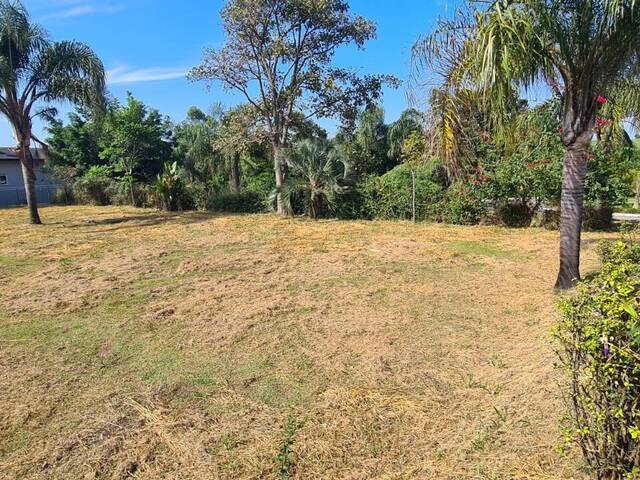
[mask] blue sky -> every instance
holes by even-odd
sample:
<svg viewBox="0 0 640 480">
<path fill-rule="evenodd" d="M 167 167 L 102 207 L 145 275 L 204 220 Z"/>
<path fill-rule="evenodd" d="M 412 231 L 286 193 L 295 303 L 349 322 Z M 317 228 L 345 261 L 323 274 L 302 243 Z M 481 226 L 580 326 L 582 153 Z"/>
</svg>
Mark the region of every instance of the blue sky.
<svg viewBox="0 0 640 480">
<path fill-rule="evenodd" d="M 129 91 L 146 103 L 177 121 L 182 120 L 189 106 L 196 105 L 205 109 L 217 102 L 229 107 L 238 102 L 239 98 L 225 91 L 218 84 L 208 91 L 202 83 L 191 83 L 184 78 L 187 71 L 200 62 L 204 47 L 219 47 L 224 42 L 219 13 L 224 1 L 218 0 L 22 0 L 33 19 L 47 29 L 54 40 L 78 40 L 89 44 L 102 59 L 109 74 L 109 90 L 116 98 L 123 99 Z M 350 0 L 353 12 L 367 17 L 378 24 L 378 38 L 368 43 L 364 52 L 351 48 L 343 48 L 336 56 L 336 65 L 352 67 L 363 73 L 391 73 L 405 81 L 410 71 L 410 50 L 414 41 L 432 28 L 437 17 L 451 13 L 453 0 Z M 405 87 L 385 92 L 384 103 L 388 121 L 393 120 L 408 106 Z M 0 123 L 0 145 L 14 145 L 8 124 L 2 119 Z M 62 112 L 69 111 L 69 106 L 58 106 Z M 42 126 L 36 125 L 35 132 L 41 134 Z M 331 130 L 331 121 L 322 123 Z"/>
</svg>

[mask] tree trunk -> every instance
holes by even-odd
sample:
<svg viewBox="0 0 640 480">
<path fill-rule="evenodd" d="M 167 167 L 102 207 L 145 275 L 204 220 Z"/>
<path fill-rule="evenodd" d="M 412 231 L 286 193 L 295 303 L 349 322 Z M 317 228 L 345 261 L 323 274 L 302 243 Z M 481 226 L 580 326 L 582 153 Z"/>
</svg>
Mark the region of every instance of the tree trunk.
<svg viewBox="0 0 640 480">
<path fill-rule="evenodd" d="M 274 142 L 273 147 L 274 165 L 277 194 L 276 193 L 277 213 L 280 215 L 284 216 L 288 213 L 285 210 L 284 203 L 280 189 L 281 189 L 284 183 L 284 149 L 282 145 L 275 143 Z"/>
<path fill-rule="evenodd" d="M 33 157 L 30 148 L 30 141 L 26 139 L 20 139 L 18 148 L 19 150 L 26 197 L 29 213 L 30 223 L 34 225 L 38 225 L 42 224 L 39 214 L 38 209 L 35 168 Z"/>
<path fill-rule="evenodd" d="M 241 185 L 240 184 L 241 175 L 240 164 L 240 159 L 238 155 L 234 155 L 232 162 L 231 168 L 229 174 L 229 188 L 232 193 L 239 193 Z"/>
<path fill-rule="evenodd" d="M 636 189 L 635 195 L 634 208 L 636 209 L 640 209 L 640 173 L 638 173 L 636 177 L 636 184 L 635 191 Z"/>
<path fill-rule="evenodd" d="M 589 139 L 580 138 L 573 143 L 567 146 L 565 150 L 561 210 L 560 241 L 560 269 L 556 285 L 557 289 L 567 290 L 573 288 L 580 279 L 580 256 L 582 221 L 583 217 L 585 180 L 587 169 L 587 163 Z"/>
</svg>

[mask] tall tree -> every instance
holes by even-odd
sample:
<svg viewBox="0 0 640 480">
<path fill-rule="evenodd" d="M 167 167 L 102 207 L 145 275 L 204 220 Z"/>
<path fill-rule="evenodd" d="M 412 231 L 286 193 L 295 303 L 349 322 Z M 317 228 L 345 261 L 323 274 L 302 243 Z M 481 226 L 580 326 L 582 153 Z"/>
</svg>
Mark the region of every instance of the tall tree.
<svg viewBox="0 0 640 480">
<path fill-rule="evenodd" d="M 31 224 L 40 224 L 35 180 L 34 161 L 31 152 L 32 141 L 42 144 L 32 133 L 32 124 L 35 117 L 51 113 L 52 109 L 46 105 L 53 102 L 66 100 L 76 104 L 99 108 L 104 105 L 105 74 L 103 64 L 88 46 L 74 41 L 51 42 L 46 32 L 38 25 L 31 22 L 27 12 L 19 1 L 0 0 L 0 111 L 8 120 L 12 127 L 20 157 Z"/>
<path fill-rule="evenodd" d="M 219 81 L 226 87 L 240 92 L 255 109 L 261 119 L 270 141 L 274 165 L 276 185 L 281 188 L 286 176 L 285 148 L 290 141 L 290 132 L 295 112 L 303 112 L 308 118 L 340 116 L 347 119 L 354 119 L 360 106 L 379 97 L 384 83 L 396 84 L 397 80 L 390 76 L 360 76 L 350 70 L 331 67 L 332 59 L 339 46 L 354 44 L 361 49 L 365 42 L 375 36 L 376 28 L 372 22 L 351 14 L 346 0 L 229 0 L 221 13 L 227 42 L 220 50 L 207 50 L 202 64 L 191 71 L 190 77 L 195 80 Z M 280 214 L 285 214 L 282 196 L 278 194 L 277 209 Z"/>
</svg>

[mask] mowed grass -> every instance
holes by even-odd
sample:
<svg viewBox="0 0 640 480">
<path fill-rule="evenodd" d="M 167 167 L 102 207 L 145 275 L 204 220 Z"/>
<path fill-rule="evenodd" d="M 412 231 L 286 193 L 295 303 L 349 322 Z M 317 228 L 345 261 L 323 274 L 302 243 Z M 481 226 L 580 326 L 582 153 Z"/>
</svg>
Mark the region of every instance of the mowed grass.
<svg viewBox="0 0 640 480">
<path fill-rule="evenodd" d="M 582 466 L 575 452 L 563 450 L 559 423 L 563 413 L 550 338 L 557 298 L 551 288 L 557 266 L 557 233 L 543 231 L 378 222 L 311 221 L 270 216 L 217 216 L 199 213 L 169 214 L 125 208 L 53 207 L 41 210 L 46 226 L 27 226 L 25 209 L 0 210 L 0 452 L 0 478 L 13 479 L 336 479 L 581 479 Z M 594 246 L 603 235 L 585 235 L 585 268 L 596 266 Z"/>
</svg>

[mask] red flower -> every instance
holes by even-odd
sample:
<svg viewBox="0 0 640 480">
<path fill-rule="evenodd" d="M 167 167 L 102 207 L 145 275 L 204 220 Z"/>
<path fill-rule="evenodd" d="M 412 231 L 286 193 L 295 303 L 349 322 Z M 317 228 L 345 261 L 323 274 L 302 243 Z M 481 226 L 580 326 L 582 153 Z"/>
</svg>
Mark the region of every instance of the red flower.
<svg viewBox="0 0 640 480">
<path fill-rule="evenodd" d="M 605 97 L 601 95 L 597 97 L 596 102 L 601 105 L 608 103 L 608 99 Z"/>
<path fill-rule="evenodd" d="M 610 125 L 612 122 L 612 121 L 607 119 L 601 118 L 597 118 L 596 122 L 596 126 L 598 127 L 602 127 Z"/>
</svg>

